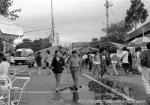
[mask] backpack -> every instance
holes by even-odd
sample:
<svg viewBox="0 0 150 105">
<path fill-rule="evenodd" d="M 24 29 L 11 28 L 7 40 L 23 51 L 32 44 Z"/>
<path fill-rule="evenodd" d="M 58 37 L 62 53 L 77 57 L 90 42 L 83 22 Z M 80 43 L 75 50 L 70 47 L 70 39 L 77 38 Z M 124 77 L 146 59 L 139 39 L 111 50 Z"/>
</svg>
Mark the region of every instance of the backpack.
<svg viewBox="0 0 150 105">
<path fill-rule="evenodd" d="M 117 55 L 115 54 L 113 54 L 113 56 L 111 58 L 112 61 L 117 61 L 118 59 Z"/>
</svg>

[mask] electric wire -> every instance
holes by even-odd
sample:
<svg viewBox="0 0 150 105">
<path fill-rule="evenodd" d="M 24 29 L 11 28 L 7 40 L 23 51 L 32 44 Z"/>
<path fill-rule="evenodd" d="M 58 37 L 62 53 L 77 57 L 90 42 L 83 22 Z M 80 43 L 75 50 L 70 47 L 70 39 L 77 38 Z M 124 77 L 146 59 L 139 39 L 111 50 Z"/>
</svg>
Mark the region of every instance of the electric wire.
<svg viewBox="0 0 150 105">
<path fill-rule="evenodd" d="M 113 16 L 116 22 L 118 23 L 118 20 L 115 14 L 112 9 L 110 9 Z"/>
<path fill-rule="evenodd" d="M 26 31 L 23 33 L 30 33 L 38 31 L 48 30 L 52 28 L 42 28 L 44 29 L 40 29 L 34 30 Z"/>
</svg>

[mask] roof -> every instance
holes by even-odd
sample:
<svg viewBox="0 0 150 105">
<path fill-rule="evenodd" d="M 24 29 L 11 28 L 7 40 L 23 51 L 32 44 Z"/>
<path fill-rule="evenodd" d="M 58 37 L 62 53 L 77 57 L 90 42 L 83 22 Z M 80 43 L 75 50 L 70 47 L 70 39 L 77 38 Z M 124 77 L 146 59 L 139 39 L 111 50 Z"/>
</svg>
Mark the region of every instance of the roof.
<svg viewBox="0 0 150 105">
<path fill-rule="evenodd" d="M 97 46 L 104 46 L 104 45 L 113 47 L 122 48 L 125 46 L 126 46 L 126 45 L 118 43 L 112 42 L 106 42 L 102 43 L 99 41 L 95 41 L 97 42 L 91 42 L 91 46 L 94 46 L 92 47 Z"/>
<path fill-rule="evenodd" d="M 13 37 L 23 36 L 23 29 L 14 22 L 16 21 L 13 21 L 10 19 L 1 15 L 0 16 L 0 34 L 1 32 L 0 37 L 2 37 L 2 38 L 6 36 L 7 37 L 11 36 L 10 37 L 10 38 Z"/>
<path fill-rule="evenodd" d="M 74 42 L 73 44 L 72 42 L 72 47 L 89 47 L 90 46 L 90 42 Z"/>
<path fill-rule="evenodd" d="M 146 36 L 149 32 L 150 34 L 150 22 L 148 22 L 148 23 L 142 26 L 135 31 L 134 31 L 127 35 L 127 38 L 126 36 L 125 41 L 130 41 L 137 37 L 139 37 L 143 35 L 143 30 L 145 35 Z"/>
</svg>

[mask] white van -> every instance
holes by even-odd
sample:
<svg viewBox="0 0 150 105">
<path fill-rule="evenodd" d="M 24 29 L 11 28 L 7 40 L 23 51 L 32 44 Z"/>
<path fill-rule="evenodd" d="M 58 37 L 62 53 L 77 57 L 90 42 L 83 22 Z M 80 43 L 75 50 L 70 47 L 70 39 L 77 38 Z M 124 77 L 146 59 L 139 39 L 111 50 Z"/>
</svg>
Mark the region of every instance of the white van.
<svg viewBox="0 0 150 105">
<path fill-rule="evenodd" d="M 20 49 L 18 49 L 15 51 L 14 62 L 15 65 L 20 63 L 23 64 L 28 64 L 28 58 L 29 54 L 33 54 L 34 53 L 32 49 L 22 48 Z"/>
</svg>

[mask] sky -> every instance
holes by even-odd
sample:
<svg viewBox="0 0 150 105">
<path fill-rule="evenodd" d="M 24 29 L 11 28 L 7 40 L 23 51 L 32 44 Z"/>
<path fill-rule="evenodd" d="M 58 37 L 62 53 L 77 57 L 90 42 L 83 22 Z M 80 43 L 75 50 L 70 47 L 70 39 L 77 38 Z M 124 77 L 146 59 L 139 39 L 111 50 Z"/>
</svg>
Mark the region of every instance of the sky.
<svg viewBox="0 0 150 105">
<path fill-rule="evenodd" d="M 105 0 L 53 0 L 54 15 L 55 31 L 59 36 L 60 40 L 64 42 L 72 42 L 87 41 L 91 41 L 92 38 L 99 38 L 102 36 L 106 35 L 105 33 L 100 30 L 105 27 L 106 27 L 106 10 L 104 4 L 105 4 Z M 22 26 L 25 32 L 33 30 L 47 28 L 51 28 L 51 0 L 14 0 L 14 1 L 13 5 L 11 9 L 21 8 L 21 13 L 17 14 L 21 17 L 17 20 L 18 25 Z M 109 8 L 109 22 L 110 24 L 124 19 L 126 12 L 126 11 L 130 6 L 130 0 L 107 0 L 109 1 L 114 5 Z M 41 31 L 29 33 L 24 33 L 24 37 L 22 38 L 29 38 L 33 40 L 36 39 L 48 37 L 49 33 L 50 35 L 50 30 L 43 30 L 45 31 Z M 146 9 L 150 10 L 150 0 L 141 0 L 144 2 L 145 6 Z M 150 20 L 149 17 L 148 20 Z"/>
</svg>

